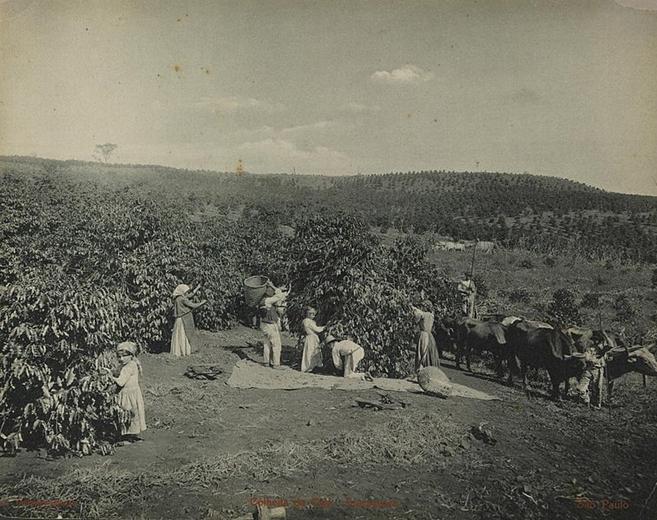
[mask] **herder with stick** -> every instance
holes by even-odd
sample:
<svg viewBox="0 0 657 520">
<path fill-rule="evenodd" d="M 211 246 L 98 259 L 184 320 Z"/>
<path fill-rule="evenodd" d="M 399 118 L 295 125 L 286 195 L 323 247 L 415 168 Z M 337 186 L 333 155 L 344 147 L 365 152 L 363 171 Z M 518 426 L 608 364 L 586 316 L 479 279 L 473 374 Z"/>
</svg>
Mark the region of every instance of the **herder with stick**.
<svg viewBox="0 0 657 520">
<path fill-rule="evenodd" d="M 473 249 L 473 253 L 470 272 L 464 272 L 464 279 L 458 283 L 457 289 L 462 296 L 463 302 L 463 311 L 464 315 L 470 318 L 475 318 L 477 313 L 475 304 L 477 291 L 474 279 L 475 261 L 477 245 L 476 240 Z"/>
</svg>

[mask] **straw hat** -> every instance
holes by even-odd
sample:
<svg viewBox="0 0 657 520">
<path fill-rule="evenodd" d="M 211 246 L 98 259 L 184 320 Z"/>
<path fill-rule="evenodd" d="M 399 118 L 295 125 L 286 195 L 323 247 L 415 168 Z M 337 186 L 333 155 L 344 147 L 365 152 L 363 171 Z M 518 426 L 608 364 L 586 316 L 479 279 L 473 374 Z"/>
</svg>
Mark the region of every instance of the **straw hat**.
<svg viewBox="0 0 657 520">
<path fill-rule="evenodd" d="M 329 334 L 325 337 L 325 344 L 329 344 L 332 342 L 337 341 L 337 340 L 333 335 Z"/>
</svg>

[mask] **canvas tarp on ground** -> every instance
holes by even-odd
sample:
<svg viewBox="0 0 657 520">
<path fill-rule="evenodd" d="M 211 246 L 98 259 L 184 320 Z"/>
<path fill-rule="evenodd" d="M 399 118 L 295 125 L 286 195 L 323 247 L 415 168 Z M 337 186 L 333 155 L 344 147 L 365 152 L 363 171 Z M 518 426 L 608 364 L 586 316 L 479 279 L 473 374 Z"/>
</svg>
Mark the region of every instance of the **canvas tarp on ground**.
<svg viewBox="0 0 657 520">
<path fill-rule="evenodd" d="M 423 393 L 421 387 L 416 383 L 401 379 L 381 378 L 375 378 L 372 382 L 347 379 L 343 377 L 305 373 L 287 367 L 277 370 L 270 368 L 249 360 L 243 359 L 237 362 L 227 383 L 230 387 L 247 389 L 249 388 L 291 390 L 305 388 L 318 388 L 344 390 L 363 390 L 375 388 L 387 391 L 393 391 Z M 452 396 L 456 396 L 484 400 L 496 400 L 500 398 L 453 382 Z"/>
</svg>

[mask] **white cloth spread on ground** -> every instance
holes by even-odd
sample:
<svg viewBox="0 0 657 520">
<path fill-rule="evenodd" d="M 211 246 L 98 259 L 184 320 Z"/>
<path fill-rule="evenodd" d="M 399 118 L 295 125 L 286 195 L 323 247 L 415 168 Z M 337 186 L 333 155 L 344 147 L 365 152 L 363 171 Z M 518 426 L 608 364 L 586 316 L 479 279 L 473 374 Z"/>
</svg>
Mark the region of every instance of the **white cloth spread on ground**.
<svg viewBox="0 0 657 520">
<path fill-rule="evenodd" d="M 364 390 L 372 388 L 376 388 L 388 391 L 399 391 L 424 393 L 418 384 L 402 379 L 376 378 L 371 382 L 358 380 L 335 376 L 308 374 L 286 367 L 282 370 L 274 370 L 249 360 L 243 360 L 237 362 L 227 383 L 230 387 L 239 388 L 250 388 L 291 390 L 305 388 L 317 388 L 347 390 Z M 453 387 L 451 395 L 484 400 L 498 400 L 500 398 L 453 382 Z"/>
</svg>

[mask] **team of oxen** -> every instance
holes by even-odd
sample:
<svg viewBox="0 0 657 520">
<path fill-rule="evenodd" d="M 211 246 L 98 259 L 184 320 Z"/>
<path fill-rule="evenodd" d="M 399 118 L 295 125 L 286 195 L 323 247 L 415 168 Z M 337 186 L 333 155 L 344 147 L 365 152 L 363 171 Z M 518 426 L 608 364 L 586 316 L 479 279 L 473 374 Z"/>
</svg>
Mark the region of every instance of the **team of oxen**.
<svg viewBox="0 0 657 520">
<path fill-rule="evenodd" d="M 467 369 L 471 371 L 470 362 L 472 354 L 490 353 L 495 358 L 498 376 L 504 379 L 504 363 L 508 367 L 507 383 L 512 385 L 514 372 L 521 375 L 525 392 L 530 396 L 527 376 L 529 368 L 544 369 L 548 372 L 552 385 L 552 399 L 560 399 L 560 384 L 564 383 L 567 395 L 571 378 L 576 378 L 581 397 L 590 404 L 592 394 L 596 405 L 601 406 L 603 389 L 606 381 L 607 395 L 610 400 L 614 381 L 623 375 L 633 371 L 648 376 L 657 376 L 657 346 L 653 344 L 645 346 L 639 345 L 628 346 L 619 338 L 607 331 L 574 327 L 563 329 L 545 323 L 517 317 L 505 317 L 497 316 L 493 319 L 485 320 L 466 318 L 444 321 L 436 326 L 436 337 L 443 358 L 442 348 L 446 348 L 455 352 L 456 366 L 460 369 L 461 361 L 465 356 Z"/>
</svg>

